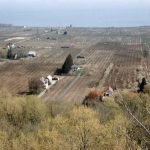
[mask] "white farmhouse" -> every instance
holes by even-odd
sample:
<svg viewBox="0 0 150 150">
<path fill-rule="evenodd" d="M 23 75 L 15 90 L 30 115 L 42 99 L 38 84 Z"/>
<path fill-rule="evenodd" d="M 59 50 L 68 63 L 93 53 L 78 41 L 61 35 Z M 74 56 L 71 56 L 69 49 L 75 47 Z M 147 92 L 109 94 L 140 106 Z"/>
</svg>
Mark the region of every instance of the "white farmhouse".
<svg viewBox="0 0 150 150">
<path fill-rule="evenodd" d="M 49 75 L 45 78 L 49 80 L 48 81 L 49 85 L 52 84 L 52 77 L 53 76 Z"/>
</svg>

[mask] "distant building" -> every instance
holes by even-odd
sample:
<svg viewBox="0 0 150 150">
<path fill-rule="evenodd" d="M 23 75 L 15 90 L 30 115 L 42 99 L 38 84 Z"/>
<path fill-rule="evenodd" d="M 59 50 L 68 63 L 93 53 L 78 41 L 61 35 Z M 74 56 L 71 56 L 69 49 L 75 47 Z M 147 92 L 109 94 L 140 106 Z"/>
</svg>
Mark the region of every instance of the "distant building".
<svg viewBox="0 0 150 150">
<path fill-rule="evenodd" d="M 45 78 L 48 79 L 48 83 L 49 85 L 52 84 L 52 77 L 53 76 L 49 75 Z"/>
<path fill-rule="evenodd" d="M 66 31 L 62 34 L 67 35 L 69 33 Z"/>
<path fill-rule="evenodd" d="M 36 57 L 36 55 L 37 55 L 35 51 L 29 51 L 28 54 L 29 57 Z"/>
<path fill-rule="evenodd" d="M 74 71 L 80 70 L 82 68 L 80 66 L 76 65 L 72 65 L 71 69 Z"/>
<path fill-rule="evenodd" d="M 43 87 L 46 89 L 50 88 L 49 87 L 53 85 L 58 81 L 59 81 L 59 78 L 57 77 L 53 77 L 50 75 L 49 75 L 45 78 L 43 77 L 39 80 L 43 83 Z"/>
<path fill-rule="evenodd" d="M 79 59 L 81 58 L 82 59 L 86 58 L 84 56 L 80 56 L 80 55 L 76 57 Z"/>
<path fill-rule="evenodd" d="M 114 91 L 110 85 L 107 89 L 106 87 L 106 90 L 104 92 L 104 96 L 112 96 Z"/>
</svg>

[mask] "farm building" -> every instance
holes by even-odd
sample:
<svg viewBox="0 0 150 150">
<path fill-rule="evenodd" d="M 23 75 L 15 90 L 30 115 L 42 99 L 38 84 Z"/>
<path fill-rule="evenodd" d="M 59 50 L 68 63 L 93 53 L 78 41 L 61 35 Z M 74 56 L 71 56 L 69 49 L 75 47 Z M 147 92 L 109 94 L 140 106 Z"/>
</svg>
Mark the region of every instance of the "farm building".
<svg viewBox="0 0 150 150">
<path fill-rule="evenodd" d="M 50 75 L 49 75 L 45 78 L 43 77 L 39 80 L 43 83 L 43 87 L 46 89 L 50 88 L 49 87 L 49 85 L 54 85 L 58 80 L 59 82 L 59 78 L 57 77 L 53 77 Z"/>
<path fill-rule="evenodd" d="M 80 55 L 76 57 L 79 59 L 81 58 L 82 59 L 86 57 L 82 56 L 80 56 Z"/>
<path fill-rule="evenodd" d="M 82 68 L 78 65 L 74 65 L 76 64 L 72 65 L 71 69 L 74 71 L 77 71 L 81 69 Z"/>
<path fill-rule="evenodd" d="M 110 85 L 109 87 L 105 89 L 104 94 L 104 96 L 112 96 L 114 91 L 112 87 Z"/>
<path fill-rule="evenodd" d="M 49 74 L 46 78 L 47 81 L 48 79 L 48 84 L 51 85 L 52 83 L 52 76 L 50 75 Z"/>
<path fill-rule="evenodd" d="M 37 55 L 35 51 L 29 51 L 28 53 L 28 57 L 36 57 L 36 55 Z"/>
</svg>

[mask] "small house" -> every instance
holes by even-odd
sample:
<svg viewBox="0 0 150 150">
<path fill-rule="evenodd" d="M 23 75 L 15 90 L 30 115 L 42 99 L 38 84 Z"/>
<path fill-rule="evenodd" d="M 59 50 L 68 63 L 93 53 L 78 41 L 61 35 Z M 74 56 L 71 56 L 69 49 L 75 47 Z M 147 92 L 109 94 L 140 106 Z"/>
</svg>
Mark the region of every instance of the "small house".
<svg viewBox="0 0 150 150">
<path fill-rule="evenodd" d="M 71 69 L 74 71 L 77 71 L 81 69 L 81 67 L 77 65 L 72 65 Z"/>
<path fill-rule="evenodd" d="M 28 57 L 36 57 L 36 52 L 34 51 L 29 51 L 28 53 Z"/>
<path fill-rule="evenodd" d="M 104 96 L 112 96 L 114 91 L 112 87 L 110 86 L 107 88 L 106 89 L 104 92 Z"/>
<path fill-rule="evenodd" d="M 59 81 L 59 77 L 53 77 L 50 75 L 46 76 L 48 77 L 44 77 L 40 78 L 40 80 L 43 84 L 43 86 L 46 90 L 47 89 L 51 86 L 55 84 L 56 84 L 57 81 Z"/>
<path fill-rule="evenodd" d="M 48 84 L 51 85 L 52 83 L 52 77 L 53 76 L 49 75 L 45 78 L 48 80 Z"/>
</svg>

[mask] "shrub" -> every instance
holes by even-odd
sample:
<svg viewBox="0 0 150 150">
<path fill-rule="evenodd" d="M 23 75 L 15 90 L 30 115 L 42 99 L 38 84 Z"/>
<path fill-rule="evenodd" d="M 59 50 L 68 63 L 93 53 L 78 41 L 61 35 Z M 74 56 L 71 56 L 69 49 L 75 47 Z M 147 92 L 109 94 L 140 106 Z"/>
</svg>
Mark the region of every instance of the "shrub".
<svg viewBox="0 0 150 150">
<path fill-rule="evenodd" d="M 0 58 L 5 58 L 6 60 L 7 56 L 7 51 L 5 50 L 0 50 Z"/>
<path fill-rule="evenodd" d="M 91 91 L 85 98 L 82 103 L 83 105 L 90 106 L 95 106 L 97 102 L 102 102 L 103 97 L 102 94 L 103 96 L 102 92 L 99 91 L 98 93 L 95 89 L 95 91 Z"/>
<path fill-rule="evenodd" d="M 28 83 L 29 87 L 29 93 L 32 94 L 39 94 L 41 92 L 42 88 L 42 84 L 40 80 L 36 78 L 31 78 L 33 79 L 30 79 Z"/>
<path fill-rule="evenodd" d="M 148 142 L 146 141 L 150 141 L 149 134 L 150 133 L 146 131 L 150 129 L 149 111 L 148 109 L 150 108 L 149 99 L 148 95 L 141 93 L 139 94 L 135 93 L 130 92 L 126 93 L 123 93 L 122 95 L 123 99 L 121 102 L 119 99 L 115 98 L 118 102 L 120 106 L 126 115 L 126 116 L 130 122 L 130 126 L 128 126 L 127 130 L 128 134 L 131 139 L 136 141 L 139 146 L 143 148 L 141 149 L 146 149 L 150 146 Z"/>
<path fill-rule="evenodd" d="M 146 94 L 150 95 L 150 84 L 146 84 L 148 85 L 145 85 L 144 89 L 144 93 L 148 93 Z"/>
<path fill-rule="evenodd" d="M 6 120 L 9 124 L 18 128 L 22 128 L 26 127 L 29 131 L 32 130 L 32 126 L 34 129 L 34 125 L 36 125 L 41 122 L 44 118 L 47 110 L 45 106 L 39 99 L 32 97 L 26 97 L 28 98 L 20 97 L 13 97 L 15 98 L 0 99 L 0 119 Z"/>
</svg>

